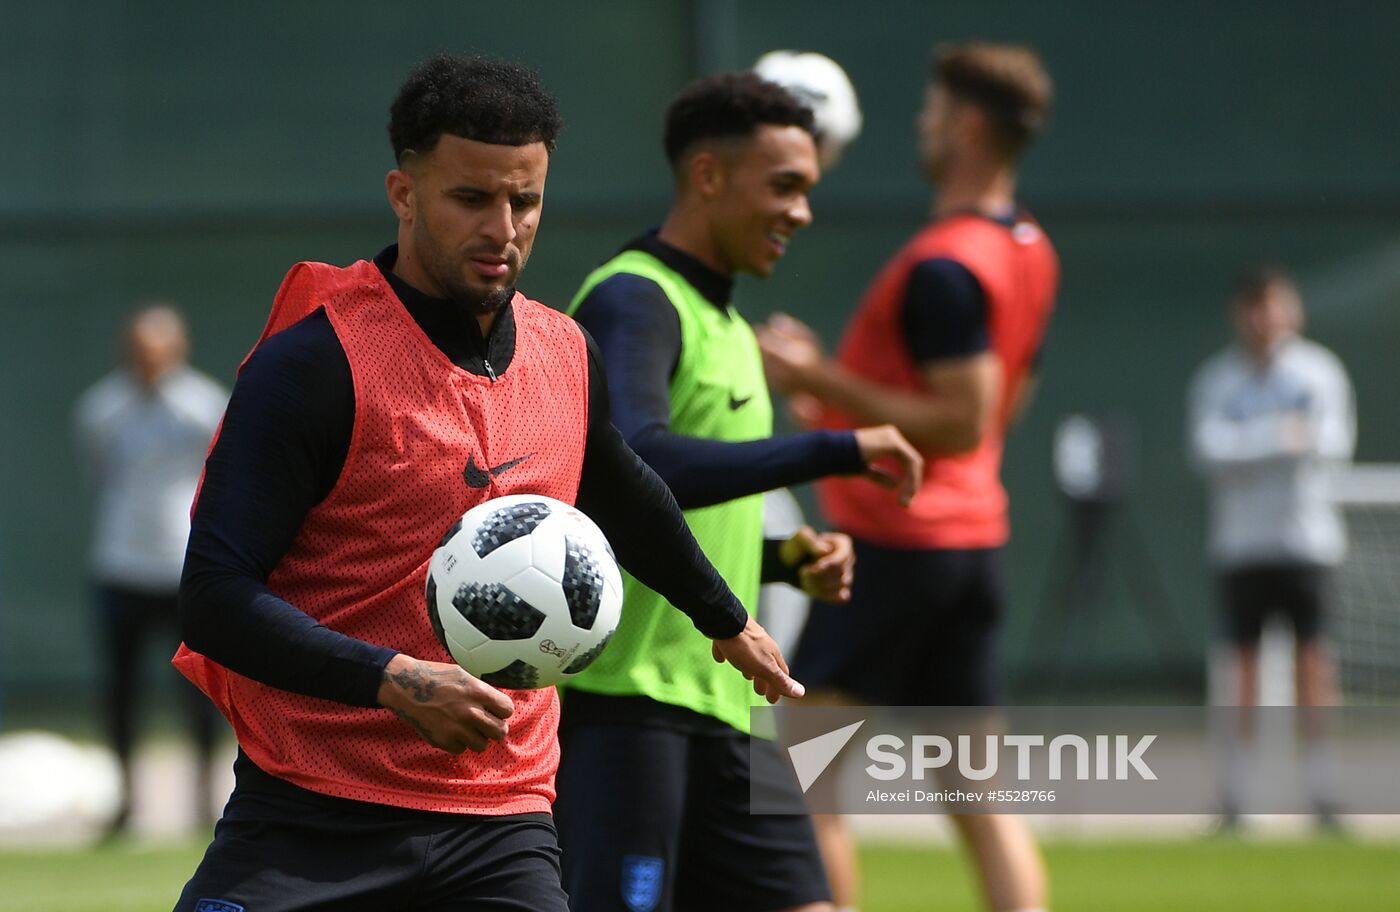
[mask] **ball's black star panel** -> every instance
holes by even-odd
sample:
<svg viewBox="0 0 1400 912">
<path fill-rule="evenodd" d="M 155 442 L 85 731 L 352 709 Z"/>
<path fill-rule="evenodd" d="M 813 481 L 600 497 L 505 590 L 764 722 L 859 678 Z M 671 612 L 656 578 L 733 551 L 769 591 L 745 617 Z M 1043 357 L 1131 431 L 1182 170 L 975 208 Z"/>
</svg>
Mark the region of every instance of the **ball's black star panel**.
<svg viewBox="0 0 1400 912">
<path fill-rule="evenodd" d="M 565 675 L 572 675 L 582 671 L 592 663 L 604 650 L 615 632 L 613 631 L 594 647 L 576 656 L 564 671 Z"/>
<path fill-rule="evenodd" d="M 539 674 L 538 669 L 519 660 L 517 660 L 498 671 L 480 675 L 481 680 L 495 687 L 500 687 L 512 689 L 533 689 L 539 686 L 538 680 Z"/>
<path fill-rule="evenodd" d="M 430 621 L 435 634 L 440 644 L 451 654 L 451 649 L 441 622 L 437 600 L 437 584 L 431 572 L 427 576 L 425 595 Z"/>
<path fill-rule="evenodd" d="M 534 636 L 545 621 L 545 614 L 522 599 L 501 583 L 464 582 L 460 585 L 452 600 L 453 605 L 470 624 L 491 640 L 518 640 Z"/>
<path fill-rule="evenodd" d="M 540 523 L 550 515 L 550 509 L 545 503 L 523 503 L 501 508 L 491 513 L 472 534 L 472 546 L 480 558 L 484 558 L 505 544 L 531 534 Z"/>
<path fill-rule="evenodd" d="M 445 547 L 450 540 L 462 529 L 463 523 L 463 519 L 460 517 L 444 535 L 438 544 L 438 548 Z"/>
<path fill-rule="evenodd" d="M 598 612 L 602 597 L 604 583 L 601 566 L 589 547 L 574 536 L 566 536 L 565 563 L 562 584 L 573 623 L 582 629 L 591 629 Z"/>
</svg>

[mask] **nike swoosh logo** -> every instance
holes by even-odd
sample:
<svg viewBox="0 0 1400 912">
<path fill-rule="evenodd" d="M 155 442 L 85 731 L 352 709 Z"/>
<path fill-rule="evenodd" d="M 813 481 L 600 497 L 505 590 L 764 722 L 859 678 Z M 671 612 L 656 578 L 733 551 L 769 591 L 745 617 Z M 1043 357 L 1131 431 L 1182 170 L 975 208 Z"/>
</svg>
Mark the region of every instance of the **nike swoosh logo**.
<svg viewBox="0 0 1400 912">
<path fill-rule="evenodd" d="M 739 399 L 735 398 L 732 392 L 729 396 L 729 408 L 732 410 L 737 410 L 747 404 L 753 398 L 752 395 Z"/>
<path fill-rule="evenodd" d="M 532 454 L 525 455 L 489 468 L 489 471 L 492 476 L 497 476 L 510 469 L 526 461 Z"/>
<path fill-rule="evenodd" d="M 490 485 L 493 477 L 497 476 L 529 459 L 532 453 L 497 465 L 485 470 L 475 464 L 474 455 L 469 455 L 468 463 L 464 471 L 464 478 L 468 486 L 474 488 L 484 488 Z"/>
</svg>

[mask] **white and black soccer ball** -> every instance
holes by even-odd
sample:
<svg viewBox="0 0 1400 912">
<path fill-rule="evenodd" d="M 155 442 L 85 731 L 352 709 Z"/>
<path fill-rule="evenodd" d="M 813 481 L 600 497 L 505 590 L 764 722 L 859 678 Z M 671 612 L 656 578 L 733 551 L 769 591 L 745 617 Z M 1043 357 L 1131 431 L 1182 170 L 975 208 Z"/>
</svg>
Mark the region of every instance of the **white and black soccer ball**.
<svg viewBox="0 0 1400 912">
<path fill-rule="evenodd" d="M 863 121 L 855 89 L 842 67 L 829 57 L 818 53 L 776 50 L 763 54 L 753 66 L 758 75 L 787 89 L 813 110 L 820 163 L 823 170 L 829 170 L 835 166 L 848 144 L 860 134 Z"/>
<path fill-rule="evenodd" d="M 494 686 L 515 689 L 546 688 L 583 671 L 604 649 L 621 619 L 622 577 L 609 543 L 595 524 L 578 509 L 544 495 L 522 494 L 491 499 L 469 510 L 446 534 L 430 559 L 425 589 L 428 614 L 439 640 L 457 663 L 473 675 Z"/>
</svg>

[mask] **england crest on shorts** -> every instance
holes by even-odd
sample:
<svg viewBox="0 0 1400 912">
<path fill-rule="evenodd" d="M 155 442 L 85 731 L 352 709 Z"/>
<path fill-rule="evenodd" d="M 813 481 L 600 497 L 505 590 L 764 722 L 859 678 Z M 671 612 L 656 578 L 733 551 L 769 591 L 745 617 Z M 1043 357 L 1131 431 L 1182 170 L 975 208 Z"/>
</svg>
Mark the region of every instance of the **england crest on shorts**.
<svg viewBox="0 0 1400 912">
<path fill-rule="evenodd" d="M 661 897 L 664 868 L 663 859 L 658 857 L 629 855 L 623 858 L 622 868 L 621 891 L 624 902 L 631 912 L 652 912 L 658 904 Z"/>
<path fill-rule="evenodd" d="M 195 912 L 245 912 L 244 906 L 242 905 L 218 899 L 203 898 L 197 901 L 195 908 Z"/>
</svg>

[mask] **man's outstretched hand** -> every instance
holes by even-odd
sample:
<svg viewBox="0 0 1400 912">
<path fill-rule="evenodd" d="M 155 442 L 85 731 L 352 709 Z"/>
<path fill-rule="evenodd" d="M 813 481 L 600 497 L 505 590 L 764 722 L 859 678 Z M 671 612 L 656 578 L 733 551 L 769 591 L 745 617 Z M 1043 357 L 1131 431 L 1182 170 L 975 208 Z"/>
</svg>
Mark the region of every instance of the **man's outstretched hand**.
<svg viewBox="0 0 1400 912">
<path fill-rule="evenodd" d="M 865 476 L 882 486 L 896 490 L 900 503 L 907 507 L 911 503 L 923 480 L 924 458 L 894 425 L 887 424 L 857 429 L 854 433 L 863 460 L 866 464 Z M 891 473 L 880 462 L 886 462 L 894 466 L 898 471 Z"/>
<path fill-rule="evenodd" d="M 761 626 L 750 616 L 746 626 L 738 636 L 713 641 L 713 656 L 717 662 L 728 662 L 741 671 L 747 680 L 752 680 L 755 692 L 765 697 L 769 703 L 775 703 L 782 697 L 801 698 L 806 689 L 790 676 L 787 664 L 778 646 Z"/>
<path fill-rule="evenodd" d="M 812 427 L 819 423 L 825 409 L 842 384 L 840 365 L 827 356 L 816 333 L 802 321 L 783 313 L 776 313 L 756 330 L 769 385 L 790 397 L 790 410 L 799 426 Z M 908 507 L 923 480 L 924 458 L 896 426 L 887 422 L 855 430 L 855 436 L 865 468 L 864 475 L 876 483 L 895 490 L 901 504 Z"/>
</svg>

